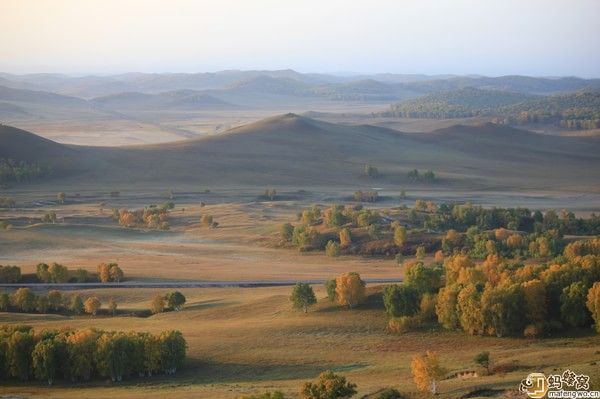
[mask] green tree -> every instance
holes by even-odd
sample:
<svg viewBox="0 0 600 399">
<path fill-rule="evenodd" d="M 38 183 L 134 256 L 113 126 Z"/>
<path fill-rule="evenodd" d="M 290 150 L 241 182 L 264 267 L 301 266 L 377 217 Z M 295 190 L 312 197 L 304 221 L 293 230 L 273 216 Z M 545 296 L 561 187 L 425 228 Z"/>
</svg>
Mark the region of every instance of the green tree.
<svg viewBox="0 0 600 399">
<path fill-rule="evenodd" d="M 305 383 L 300 392 L 301 398 L 306 399 L 339 399 L 350 398 L 357 393 L 355 384 L 348 382 L 344 376 L 337 375 L 331 371 L 325 371 L 320 374 L 318 378 L 314 383 L 310 382 Z"/>
<path fill-rule="evenodd" d="M 60 341 L 51 338 L 39 341 L 35 346 L 32 353 L 32 362 L 34 373 L 37 379 L 43 381 L 47 381 L 49 385 L 52 385 L 59 373 L 61 366 L 61 354 L 62 346 L 60 345 Z"/>
<path fill-rule="evenodd" d="M 169 308 L 173 309 L 177 311 L 181 309 L 186 302 L 186 298 L 185 297 L 182 293 L 178 291 L 175 291 L 168 294 L 167 295 L 167 303 L 169 307 Z"/>
<path fill-rule="evenodd" d="M 76 294 L 71 297 L 71 298 L 69 306 L 69 310 L 74 314 L 78 315 L 82 314 L 84 310 L 84 306 L 83 301 L 80 295 Z"/>
<path fill-rule="evenodd" d="M 50 290 L 47 295 L 50 308 L 50 309 L 56 312 L 60 311 L 63 307 L 63 298 L 61 292 L 57 290 Z"/>
<path fill-rule="evenodd" d="M 276 391 L 272 392 L 266 392 L 262 394 L 256 395 L 245 396 L 241 399 L 285 399 L 285 398 L 284 394 L 280 391 Z"/>
<path fill-rule="evenodd" d="M 14 307 L 18 309 L 22 312 L 30 312 L 35 310 L 37 305 L 37 299 L 35 294 L 30 289 L 25 287 L 17 289 L 12 295 L 11 301 Z"/>
<path fill-rule="evenodd" d="M 392 317 L 411 316 L 417 313 L 419 309 L 420 301 L 419 292 L 412 286 L 405 284 L 397 285 L 399 284 L 393 284 L 384 287 L 383 294 L 383 299 L 387 314 Z"/>
<path fill-rule="evenodd" d="M 561 304 L 560 308 L 561 318 L 565 324 L 571 327 L 582 327 L 590 324 L 590 314 L 585 304 L 586 304 L 587 288 L 584 283 L 580 281 L 581 282 L 574 282 L 563 289 L 560 298 Z"/>
<path fill-rule="evenodd" d="M 522 288 L 520 284 L 505 285 L 494 287 L 490 284 L 487 284 L 481 298 L 480 308 L 484 318 L 485 329 L 488 334 L 494 334 L 499 337 L 510 335 L 518 335 L 522 333 L 526 323 L 526 316 L 523 311 L 526 309 L 525 300 Z"/>
<path fill-rule="evenodd" d="M 325 286 L 328 298 L 331 302 L 335 302 L 336 298 L 336 280 L 334 279 L 329 279 L 325 282 Z"/>
<path fill-rule="evenodd" d="M 299 309 L 303 309 L 304 313 L 308 313 L 308 307 L 316 303 L 317 302 L 316 297 L 312 288 L 309 284 L 302 283 L 298 282 L 294 287 L 290 299 L 293 304 L 294 308 Z"/>
<path fill-rule="evenodd" d="M 50 278 L 53 283 L 64 283 L 68 282 L 69 278 L 69 273 L 66 267 L 58 263 L 54 263 L 49 267 L 48 271 Z"/>
<path fill-rule="evenodd" d="M 6 312 L 7 311 L 10 309 L 10 296 L 6 293 L 2 292 L 4 293 L 0 293 L 0 311 Z"/>
<path fill-rule="evenodd" d="M 80 268 L 78 268 L 75 272 L 75 276 L 77 283 L 85 283 L 88 279 L 89 274 L 87 270 Z"/>
<path fill-rule="evenodd" d="M 484 351 L 477 354 L 474 358 L 475 363 L 476 363 L 485 368 L 488 373 L 489 373 L 490 363 L 490 354 L 488 351 Z"/>
<path fill-rule="evenodd" d="M 185 358 L 187 345 L 185 340 L 182 335 L 181 332 L 172 330 L 172 331 L 163 332 L 160 336 L 161 348 L 161 367 L 166 374 L 175 374 L 177 370 L 182 367 Z"/>
<path fill-rule="evenodd" d="M 36 267 L 36 276 L 40 282 L 47 283 L 51 281 L 51 277 L 49 271 L 49 267 L 47 264 L 43 263 L 39 263 Z"/>
<path fill-rule="evenodd" d="M 31 360 L 34 343 L 34 338 L 30 331 L 21 331 L 17 330 L 12 333 L 8 340 L 8 350 L 7 355 L 10 375 L 18 378 L 22 381 L 27 381 L 32 370 Z"/>
<path fill-rule="evenodd" d="M 127 358 L 129 342 L 128 337 L 122 333 L 113 333 L 115 334 L 103 333 L 97 341 L 95 356 L 95 361 L 97 365 L 99 373 L 104 376 L 110 377 L 113 382 L 121 381 L 127 369 Z"/>
<path fill-rule="evenodd" d="M 442 285 L 442 281 L 443 269 L 440 267 L 426 266 L 421 262 L 418 262 L 411 264 L 406 268 L 405 277 L 406 283 L 417 289 L 421 293 L 436 293 Z"/>
<path fill-rule="evenodd" d="M 290 223 L 286 223 L 281 226 L 280 230 L 280 234 L 283 240 L 287 242 L 291 242 L 293 235 L 294 230 L 294 226 Z"/>
</svg>

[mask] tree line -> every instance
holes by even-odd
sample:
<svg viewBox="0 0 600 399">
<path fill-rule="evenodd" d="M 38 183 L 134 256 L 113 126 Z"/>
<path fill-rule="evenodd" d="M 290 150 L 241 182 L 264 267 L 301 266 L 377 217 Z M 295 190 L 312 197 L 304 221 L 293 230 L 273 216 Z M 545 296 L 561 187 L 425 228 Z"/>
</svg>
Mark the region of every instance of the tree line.
<svg viewBox="0 0 600 399">
<path fill-rule="evenodd" d="M 100 300 L 95 296 L 91 296 L 85 299 L 79 294 L 67 295 L 58 290 L 52 290 L 45 294 L 36 294 L 29 288 L 23 287 L 18 289 L 10 295 L 5 292 L 0 294 L 0 311 L 9 312 L 16 312 L 31 313 L 35 312 L 44 314 L 51 313 L 80 315 L 86 313 L 95 316 L 101 310 L 102 304 Z M 117 304 L 112 298 L 107 305 L 107 312 L 114 315 L 117 308 Z"/>
<path fill-rule="evenodd" d="M 117 263 L 102 263 L 97 266 L 97 273 L 95 276 L 82 268 L 71 270 L 67 267 L 61 264 L 54 262 L 49 265 L 45 263 L 40 263 L 36 265 L 36 269 L 35 278 L 37 282 L 44 283 L 83 283 L 92 281 L 96 281 L 104 283 L 109 282 L 118 282 L 122 281 L 124 277 L 124 273 Z M 0 283 L 19 283 L 23 281 L 23 276 L 20 267 L 12 265 L 0 266 Z"/>
<path fill-rule="evenodd" d="M 386 311 L 390 318 L 390 329 L 398 333 L 434 320 L 446 329 L 461 329 L 473 335 L 523 336 L 536 337 L 572 328 L 588 328 L 595 322 L 596 329 L 600 333 L 600 239 L 585 241 L 576 241 L 565 248 L 563 256 L 548 264 L 519 264 L 491 254 L 481 263 L 474 262 L 468 255 L 457 254 L 446 257 L 443 261 L 426 265 L 422 262 L 415 262 L 406 266 L 405 283 L 385 287 L 383 297 Z"/>
<path fill-rule="evenodd" d="M 51 174 L 51 169 L 40 165 L 36 163 L 32 163 L 24 161 L 19 162 L 11 159 L 0 158 L 0 184 L 15 182 L 20 182 L 34 180 Z"/>
<path fill-rule="evenodd" d="M 106 331 L 95 329 L 70 329 L 34 331 L 29 325 L 7 326 L 0 326 L 0 378 L 15 378 L 25 382 L 33 377 L 50 385 L 60 379 L 73 382 L 90 380 L 95 377 L 105 377 L 117 382 L 132 376 L 151 376 L 162 372 L 168 375 L 173 374 L 183 366 L 186 353 L 186 341 L 178 330 L 165 331 L 159 334 L 113 331 Z"/>
</svg>

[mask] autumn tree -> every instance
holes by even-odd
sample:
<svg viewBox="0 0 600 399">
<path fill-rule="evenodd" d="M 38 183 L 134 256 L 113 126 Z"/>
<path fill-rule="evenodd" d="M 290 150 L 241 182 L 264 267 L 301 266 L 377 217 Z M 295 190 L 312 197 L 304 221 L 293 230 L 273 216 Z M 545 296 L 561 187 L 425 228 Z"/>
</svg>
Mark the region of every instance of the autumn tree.
<svg viewBox="0 0 600 399">
<path fill-rule="evenodd" d="M 104 376 L 110 377 L 113 382 L 117 381 L 121 381 L 127 370 L 129 342 L 128 337 L 122 333 L 109 334 L 105 333 L 100 336 L 96 343 L 95 358 L 99 373 Z"/>
<path fill-rule="evenodd" d="M 99 299 L 96 296 L 87 298 L 85 302 L 84 301 L 84 306 L 85 312 L 94 316 L 96 315 L 98 311 L 101 307 L 101 303 Z"/>
<path fill-rule="evenodd" d="M 308 313 L 308 307 L 316 303 L 317 302 L 316 297 L 312 288 L 309 284 L 302 283 L 298 282 L 294 287 L 290 299 L 293 303 L 293 307 L 297 309 L 303 309 L 304 313 Z"/>
<path fill-rule="evenodd" d="M 121 268 L 115 263 L 111 263 L 109 266 L 109 273 L 111 281 L 119 283 L 123 278 L 124 274 Z"/>
<path fill-rule="evenodd" d="M 367 177 L 372 177 L 370 178 L 378 177 L 379 173 L 377 168 L 369 164 L 365 164 L 363 168 L 363 175 Z"/>
<path fill-rule="evenodd" d="M 405 245 L 407 238 L 407 231 L 405 227 L 403 226 L 397 226 L 394 230 L 394 242 L 397 246 L 402 247 Z"/>
<path fill-rule="evenodd" d="M 595 328 L 598 333 L 600 333 L 600 282 L 596 282 L 589 290 L 588 292 L 586 305 L 588 309 L 591 313 L 592 317 L 595 322 Z"/>
<path fill-rule="evenodd" d="M 211 215 L 206 214 L 201 217 L 201 224 L 208 227 L 211 227 L 214 221 L 213 216 Z"/>
<path fill-rule="evenodd" d="M 340 245 L 334 241 L 332 240 L 331 240 L 327 242 L 325 250 L 325 254 L 330 257 L 338 257 L 340 254 Z"/>
<path fill-rule="evenodd" d="M 340 246 L 342 248 L 347 248 L 352 243 L 352 239 L 350 231 L 348 228 L 344 228 L 339 231 Z"/>
<path fill-rule="evenodd" d="M 437 392 L 437 381 L 443 377 L 445 373 L 444 369 L 440 366 L 438 358 L 435 352 L 428 351 L 424 354 L 419 354 L 414 356 L 411 362 L 411 370 L 414 381 L 420 391 L 424 392 L 428 391 L 435 395 Z"/>
<path fill-rule="evenodd" d="M 36 267 L 36 276 L 40 282 L 47 283 L 51 281 L 50 273 L 49 272 L 49 267 L 47 264 L 43 263 L 39 263 Z"/>
<path fill-rule="evenodd" d="M 36 295 L 32 292 L 30 288 L 23 287 L 16 290 L 12 295 L 11 301 L 14 307 L 18 309 L 23 312 L 30 312 L 36 310 L 37 300 Z"/>
<path fill-rule="evenodd" d="M 446 329 L 455 329 L 459 327 L 459 321 L 457 311 L 458 295 L 461 288 L 456 284 L 448 285 L 440 289 L 436 306 L 436 314 L 438 318 L 438 322 Z"/>
<path fill-rule="evenodd" d="M 321 373 L 315 382 L 308 382 L 303 385 L 300 392 L 301 399 L 339 399 L 350 398 L 357 393 L 355 384 L 348 382 L 344 376 L 337 375 L 331 371 L 326 371 Z"/>
<path fill-rule="evenodd" d="M 64 204 L 64 203 L 66 199 L 66 194 L 63 192 L 61 192 L 57 194 L 57 199 L 59 203 Z"/>
<path fill-rule="evenodd" d="M 174 291 L 167 294 L 166 298 L 168 306 L 168 307 L 177 311 L 181 309 L 186 302 L 186 298 L 185 297 L 182 293 L 178 291 Z"/>
<path fill-rule="evenodd" d="M 93 329 L 86 329 L 84 330 L 78 330 L 71 334 L 66 336 L 67 350 L 67 368 L 69 376 L 72 381 L 82 380 L 87 381 L 91 378 L 94 368 L 94 360 L 98 335 Z"/>
<path fill-rule="evenodd" d="M 151 312 L 155 314 L 160 313 L 164 311 L 166 305 L 166 301 L 163 295 L 157 294 L 153 299 L 151 303 Z"/>
<path fill-rule="evenodd" d="M 545 321 L 547 316 L 547 310 L 546 289 L 544 283 L 537 279 L 522 282 L 522 288 L 525 301 L 525 311 L 528 322 L 532 323 L 536 323 Z"/>
<path fill-rule="evenodd" d="M 483 314 L 485 329 L 488 334 L 494 334 L 499 337 L 521 334 L 525 326 L 526 320 L 523 310 L 525 307 L 525 300 L 523 290 L 520 284 L 506 284 L 495 287 L 489 284 L 487 284 L 481 297 L 480 311 Z"/>
<path fill-rule="evenodd" d="M 341 305 L 346 305 L 350 308 L 352 308 L 364 301 L 366 296 L 366 283 L 361 279 L 359 274 L 355 272 L 350 272 L 348 273 L 344 273 L 336 278 L 336 300 Z"/>
<path fill-rule="evenodd" d="M 484 325 L 484 319 L 481 306 L 481 292 L 478 287 L 472 284 L 470 284 L 460 290 L 457 299 L 457 310 L 459 323 L 463 330 L 472 335 L 483 334 L 485 330 Z"/>
</svg>

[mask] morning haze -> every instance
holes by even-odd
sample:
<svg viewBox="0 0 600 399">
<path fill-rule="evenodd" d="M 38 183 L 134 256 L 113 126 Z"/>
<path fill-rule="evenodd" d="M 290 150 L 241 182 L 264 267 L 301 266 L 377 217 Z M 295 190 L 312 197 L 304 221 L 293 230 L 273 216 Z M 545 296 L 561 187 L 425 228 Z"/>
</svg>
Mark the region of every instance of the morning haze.
<svg viewBox="0 0 600 399">
<path fill-rule="evenodd" d="M 42 398 L 177 398 L 273 399 L 534 398 L 600 394 L 600 99 L 598 2 L 588 1 L 319 1 L 54 1 L 0 1 L 0 396 Z"/>
</svg>

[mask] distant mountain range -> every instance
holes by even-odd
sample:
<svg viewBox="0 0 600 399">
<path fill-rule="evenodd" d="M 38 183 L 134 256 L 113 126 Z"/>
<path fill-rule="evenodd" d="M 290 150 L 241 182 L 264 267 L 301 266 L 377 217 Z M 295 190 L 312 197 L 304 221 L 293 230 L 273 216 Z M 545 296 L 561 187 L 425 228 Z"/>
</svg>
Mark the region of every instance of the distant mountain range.
<svg viewBox="0 0 600 399">
<path fill-rule="evenodd" d="M 600 79 L 584 79 L 572 77 L 544 78 L 521 76 L 506 76 L 498 77 L 442 75 L 438 76 L 387 74 L 348 76 L 339 76 L 323 74 L 305 74 L 290 70 L 273 71 L 228 71 L 188 74 L 180 73 L 158 74 L 131 73 L 116 75 L 75 77 L 57 74 L 16 75 L 0 73 L 0 118 L 11 120 L 68 116 L 72 114 L 99 117 L 111 112 L 122 113 L 144 111 L 180 111 L 229 110 L 243 108 L 264 110 L 327 102 L 362 103 L 383 107 L 396 103 L 387 114 L 392 116 L 443 117 L 490 115 L 513 118 L 521 103 L 531 108 L 529 112 L 544 120 L 550 119 L 538 112 L 547 110 L 563 115 L 572 103 L 579 104 L 584 101 L 585 112 L 569 111 L 570 115 L 596 115 L 597 106 L 592 94 L 600 88 Z M 580 97 L 566 98 L 559 95 L 582 96 L 573 92 L 593 93 L 584 98 Z M 547 102 L 544 98 L 558 95 Z"/>
</svg>

